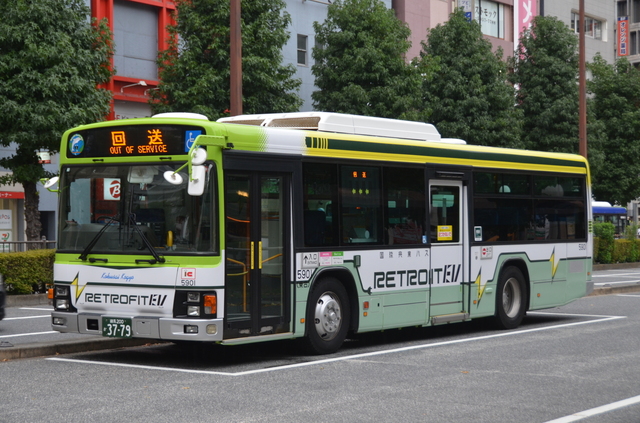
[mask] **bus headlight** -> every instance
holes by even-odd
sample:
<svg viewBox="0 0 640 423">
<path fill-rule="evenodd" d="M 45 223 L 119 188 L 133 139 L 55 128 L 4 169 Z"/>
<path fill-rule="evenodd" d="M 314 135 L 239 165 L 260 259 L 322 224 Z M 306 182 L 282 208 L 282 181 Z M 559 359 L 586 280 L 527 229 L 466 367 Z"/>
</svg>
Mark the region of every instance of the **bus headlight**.
<svg viewBox="0 0 640 423">
<path fill-rule="evenodd" d="M 194 325 L 184 325 L 184 333 L 198 334 L 198 326 Z"/>
<path fill-rule="evenodd" d="M 55 296 L 59 297 L 63 297 L 68 295 L 69 293 L 69 287 L 64 285 L 56 285 L 55 288 Z"/>
<path fill-rule="evenodd" d="M 69 300 L 67 299 L 56 299 L 55 302 L 55 308 L 58 310 L 68 310 L 69 308 Z"/>
<path fill-rule="evenodd" d="M 187 309 L 187 315 L 191 317 L 196 317 L 200 316 L 200 307 L 198 306 L 188 306 Z"/>
</svg>

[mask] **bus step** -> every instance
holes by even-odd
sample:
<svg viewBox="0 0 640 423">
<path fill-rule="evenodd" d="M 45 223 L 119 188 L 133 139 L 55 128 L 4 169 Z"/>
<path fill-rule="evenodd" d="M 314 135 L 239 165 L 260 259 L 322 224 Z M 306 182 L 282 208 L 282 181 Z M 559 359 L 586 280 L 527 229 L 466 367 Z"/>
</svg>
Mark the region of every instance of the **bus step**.
<svg viewBox="0 0 640 423">
<path fill-rule="evenodd" d="M 454 313 L 456 314 L 451 314 L 435 316 L 432 317 L 431 320 L 432 325 L 436 325 L 441 324 L 453 322 L 462 321 L 469 319 L 469 313 Z"/>
<path fill-rule="evenodd" d="M 227 339 L 220 342 L 223 345 L 239 345 L 274 340 L 282 340 L 295 338 L 293 332 L 287 332 L 285 333 L 273 334 L 256 336 L 236 338 L 232 339 Z"/>
</svg>

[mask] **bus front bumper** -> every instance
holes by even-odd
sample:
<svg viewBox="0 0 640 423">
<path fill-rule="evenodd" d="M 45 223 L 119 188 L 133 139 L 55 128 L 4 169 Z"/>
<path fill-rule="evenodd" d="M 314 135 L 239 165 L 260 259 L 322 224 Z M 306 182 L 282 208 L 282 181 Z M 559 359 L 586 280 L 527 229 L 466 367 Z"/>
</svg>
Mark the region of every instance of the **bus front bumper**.
<svg viewBox="0 0 640 423">
<path fill-rule="evenodd" d="M 131 318 L 132 338 L 143 338 L 179 341 L 221 341 L 223 337 L 223 319 L 188 319 L 135 316 L 116 316 Z M 77 333 L 97 335 L 102 335 L 102 314 L 54 312 L 52 314 L 52 329 L 63 333 Z"/>
</svg>

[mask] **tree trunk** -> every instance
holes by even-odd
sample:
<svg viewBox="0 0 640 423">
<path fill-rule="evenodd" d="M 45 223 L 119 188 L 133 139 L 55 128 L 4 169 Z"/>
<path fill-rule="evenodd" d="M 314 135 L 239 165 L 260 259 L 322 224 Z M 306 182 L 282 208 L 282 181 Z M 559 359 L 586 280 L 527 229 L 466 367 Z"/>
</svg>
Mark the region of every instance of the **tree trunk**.
<svg viewBox="0 0 640 423">
<path fill-rule="evenodd" d="M 40 240 L 42 226 L 40 221 L 39 202 L 39 195 L 37 191 L 36 183 L 32 182 L 25 182 L 22 184 L 25 194 L 24 208 L 26 227 L 26 233 L 27 241 L 35 241 Z"/>
</svg>

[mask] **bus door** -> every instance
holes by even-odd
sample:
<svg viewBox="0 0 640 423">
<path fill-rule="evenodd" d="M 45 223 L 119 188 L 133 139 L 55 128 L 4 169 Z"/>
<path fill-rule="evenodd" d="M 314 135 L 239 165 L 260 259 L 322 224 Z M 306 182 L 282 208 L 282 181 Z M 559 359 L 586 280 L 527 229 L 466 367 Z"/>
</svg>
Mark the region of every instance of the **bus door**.
<svg viewBox="0 0 640 423">
<path fill-rule="evenodd" d="M 468 183 L 471 173 L 455 169 L 432 170 L 429 173 L 429 214 L 431 254 L 430 271 L 430 317 L 433 324 L 444 323 L 468 318 L 468 293 L 465 288 L 469 273 L 469 249 L 464 247 L 469 245 L 468 192 Z"/>
<path fill-rule="evenodd" d="M 289 246 L 290 232 L 290 194 L 291 174 L 274 171 L 248 170 L 227 170 L 225 172 L 225 217 L 226 239 L 225 256 L 226 260 L 225 325 L 224 339 L 289 332 L 289 295 L 290 277 L 287 271 L 290 254 Z M 261 165 L 256 162 L 252 169 L 259 169 Z"/>
</svg>

